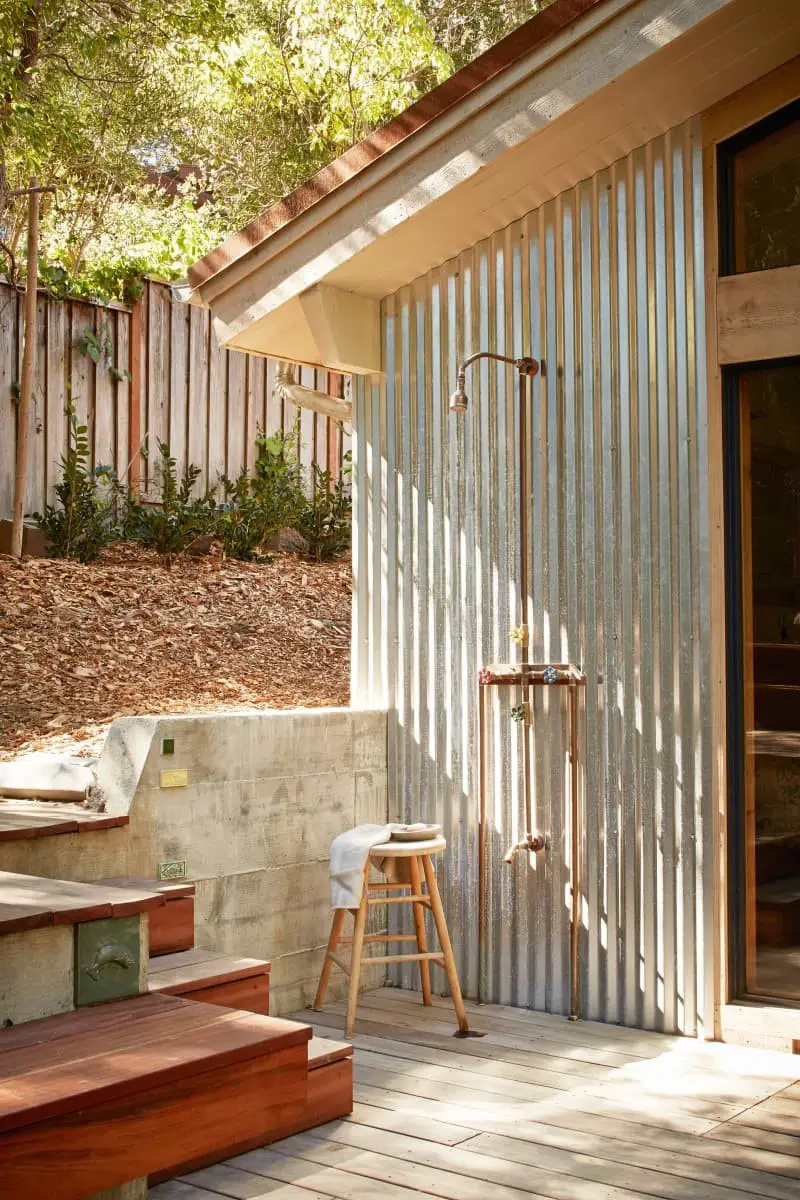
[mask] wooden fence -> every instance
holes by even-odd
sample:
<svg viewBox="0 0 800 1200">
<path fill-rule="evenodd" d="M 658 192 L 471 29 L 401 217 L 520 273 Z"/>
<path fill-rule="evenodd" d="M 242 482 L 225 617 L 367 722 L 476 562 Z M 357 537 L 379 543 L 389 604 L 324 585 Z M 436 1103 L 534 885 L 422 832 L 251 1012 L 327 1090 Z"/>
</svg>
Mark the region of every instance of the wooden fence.
<svg viewBox="0 0 800 1200">
<path fill-rule="evenodd" d="M 70 398 L 81 421 L 88 426 L 93 465 L 107 465 L 138 482 L 145 494 L 152 491 L 159 441 L 167 442 L 180 467 L 191 461 L 202 468 L 197 490 L 216 484 L 222 473 L 232 477 L 255 463 L 257 431 L 290 430 L 300 415 L 301 459 L 308 467 L 314 462 L 338 475 L 350 440 L 337 422 L 273 396 L 274 361 L 218 346 L 209 311 L 174 300 L 168 287 L 148 280 L 141 300 L 132 310 L 116 305 L 101 306 L 76 300 L 60 301 L 41 291 L 38 300 L 38 337 L 25 512 L 38 511 L 52 499 L 66 442 L 66 406 Z M 12 512 L 18 390 L 24 337 L 24 293 L 0 282 L 0 519 L 10 518 Z M 302 368 L 297 382 L 341 396 L 350 381 L 326 371 Z M 97 364 L 89 352 L 89 342 L 101 348 Z"/>
</svg>

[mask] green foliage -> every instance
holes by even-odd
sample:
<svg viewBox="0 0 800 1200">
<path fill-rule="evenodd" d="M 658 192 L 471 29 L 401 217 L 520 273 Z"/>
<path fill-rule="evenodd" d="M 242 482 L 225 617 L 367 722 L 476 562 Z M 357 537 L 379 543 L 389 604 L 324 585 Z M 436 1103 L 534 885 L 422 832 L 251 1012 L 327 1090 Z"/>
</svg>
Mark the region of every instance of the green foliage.
<svg viewBox="0 0 800 1200">
<path fill-rule="evenodd" d="M 25 186 L 33 174 L 58 188 L 56 196 L 43 198 L 41 274 L 55 293 L 132 302 L 142 273 L 170 280 L 184 276 L 187 266 L 375 127 L 385 122 L 548 1 L 545 0 L 102 0 L 5 0 L 0 30 L 0 241 L 10 274 L 19 282 L 24 266 L 25 200 L 2 201 L 3 189 Z"/>
<path fill-rule="evenodd" d="M 324 470 L 315 465 L 313 469 L 313 491 L 311 499 L 305 503 L 294 526 L 308 544 L 310 556 L 321 562 L 340 558 L 349 550 L 351 539 L 352 504 L 350 482 L 349 455 L 347 465 L 339 478 L 334 480 L 330 471 Z"/>
<path fill-rule="evenodd" d="M 312 473 L 313 487 L 309 498 L 304 489 L 304 472 L 299 462 L 298 432 L 258 436 L 259 455 L 252 476 L 244 470 L 234 480 L 222 477 L 223 499 L 218 505 L 212 488 L 196 494 L 201 469 L 190 463 L 180 475 L 167 443 L 159 443 L 159 458 L 155 471 L 157 494 L 144 498 L 129 493 L 110 467 L 91 468 L 87 429 L 69 407 L 67 450 L 61 461 L 61 476 L 55 490 L 59 502 L 34 515 L 46 535 L 53 555 L 88 562 L 96 558 L 104 547 L 120 541 L 132 541 L 156 550 L 168 566 L 200 536 L 212 533 L 228 556 L 244 560 L 262 559 L 270 536 L 285 528 L 295 529 L 308 543 L 310 557 L 323 562 L 345 555 L 350 543 L 351 507 L 348 464 L 339 480 L 315 466 Z M 87 345 L 95 349 L 99 339 L 89 339 Z"/>
<path fill-rule="evenodd" d="M 124 521 L 125 536 L 157 551 L 165 560 L 167 566 L 171 566 L 174 557 L 184 551 L 195 539 L 213 528 L 215 516 L 214 490 L 207 490 L 199 496 L 193 494 L 201 470 L 190 463 L 179 477 L 176 463 L 166 443 L 159 442 L 160 460 L 155 471 L 159 482 L 159 503 L 148 503 L 134 497 L 129 498 Z"/>
<path fill-rule="evenodd" d="M 81 353 L 88 357 L 97 365 L 101 364 L 105 366 L 115 381 L 130 380 L 130 373 L 126 370 L 120 370 L 113 361 L 114 348 L 108 325 L 103 324 L 98 332 L 93 329 L 87 329 L 77 343 L 77 347 Z"/>
<path fill-rule="evenodd" d="M 252 477 L 243 470 L 236 480 L 222 479 L 225 501 L 219 511 L 215 527 L 216 535 L 228 556 L 246 560 L 261 557 L 269 537 L 283 528 L 297 526 L 307 502 L 302 489 L 302 473 L 297 454 L 297 432 L 266 436 L 262 431 L 257 439 L 259 453 Z"/>
<path fill-rule="evenodd" d="M 60 460 L 61 477 L 55 489 L 59 504 L 46 506 L 43 514 L 35 513 L 34 517 L 47 538 L 49 548 L 54 557 L 73 558 L 85 563 L 94 560 L 103 548 L 117 538 L 115 500 L 118 490 L 118 483 L 112 471 L 105 467 L 91 468 L 87 426 L 80 424 L 71 404 L 67 409 L 67 450 Z"/>
</svg>

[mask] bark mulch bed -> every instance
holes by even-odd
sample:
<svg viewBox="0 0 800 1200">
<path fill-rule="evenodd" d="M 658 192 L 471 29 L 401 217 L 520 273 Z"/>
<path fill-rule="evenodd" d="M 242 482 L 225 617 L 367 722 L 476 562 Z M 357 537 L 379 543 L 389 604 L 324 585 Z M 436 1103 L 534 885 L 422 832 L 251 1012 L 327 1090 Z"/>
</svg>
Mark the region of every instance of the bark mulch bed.
<svg viewBox="0 0 800 1200">
<path fill-rule="evenodd" d="M 347 705 L 349 696 L 351 571 L 349 560 L 319 565 L 287 554 L 266 563 L 244 563 L 212 557 L 182 557 L 168 570 L 154 553 L 124 545 L 105 552 L 98 561 L 86 566 L 67 561 L 0 557 L 0 759 L 43 747 L 95 754 L 111 720 L 122 715 Z"/>
</svg>

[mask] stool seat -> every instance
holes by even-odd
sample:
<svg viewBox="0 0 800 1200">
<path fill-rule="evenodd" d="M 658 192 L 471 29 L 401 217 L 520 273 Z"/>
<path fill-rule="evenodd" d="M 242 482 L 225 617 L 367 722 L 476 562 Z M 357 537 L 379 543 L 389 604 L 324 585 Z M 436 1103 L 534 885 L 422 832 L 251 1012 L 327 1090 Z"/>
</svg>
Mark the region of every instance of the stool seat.
<svg viewBox="0 0 800 1200">
<path fill-rule="evenodd" d="M 419 965 L 423 1004 L 431 1005 L 430 966 L 436 965 L 445 971 L 461 1036 L 468 1036 L 469 1028 L 451 943 L 431 857 L 446 850 L 446 839 L 441 835 L 427 840 L 403 841 L 392 840 L 372 847 L 366 857 L 364 868 L 362 896 L 357 910 L 335 909 L 328 943 L 313 1008 L 322 1009 L 332 968 L 336 966 L 349 977 L 345 1036 L 350 1039 L 354 1032 L 362 960 L 372 964 L 415 963 Z M 373 906 L 393 906 L 407 903 L 412 909 L 414 933 L 366 933 L 368 911 Z M 403 860 L 402 881 L 369 882 L 370 865 L 386 859 Z M 364 958 L 364 945 L 383 942 L 413 943 L 416 949 L 409 953 L 394 953 Z M 440 946 L 440 950 L 428 950 L 425 912 L 430 912 Z M 347 911 L 352 911 L 354 925 L 352 938 L 341 937 Z M 348 945 L 351 949 L 349 965 L 336 956 L 339 945 Z"/>
<path fill-rule="evenodd" d="M 446 838 L 442 835 L 423 841 L 391 841 L 372 847 L 370 851 L 371 856 L 382 858 L 392 857 L 399 858 L 426 855 L 438 853 L 446 849 Z"/>
</svg>

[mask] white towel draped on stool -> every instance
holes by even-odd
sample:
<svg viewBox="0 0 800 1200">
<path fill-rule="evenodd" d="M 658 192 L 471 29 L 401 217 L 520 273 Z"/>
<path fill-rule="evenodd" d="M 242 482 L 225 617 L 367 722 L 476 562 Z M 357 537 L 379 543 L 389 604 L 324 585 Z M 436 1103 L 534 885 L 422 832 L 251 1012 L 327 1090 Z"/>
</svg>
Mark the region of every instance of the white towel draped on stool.
<svg viewBox="0 0 800 1200">
<path fill-rule="evenodd" d="M 357 909 L 362 899 L 364 869 L 370 852 L 374 847 L 389 841 L 393 832 L 401 830 L 408 832 L 417 828 L 428 829 L 424 822 L 417 825 L 391 824 L 384 825 L 364 824 L 338 835 L 331 844 L 329 868 L 330 882 L 330 904 L 333 909 L 342 908 Z M 374 867 L 385 876 L 388 883 L 410 885 L 409 862 L 407 858 L 387 856 L 373 861 Z"/>
<path fill-rule="evenodd" d="M 387 842 L 391 836 L 394 825 L 363 824 L 338 835 L 331 844 L 330 859 L 330 904 L 333 909 L 341 908 L 352 909 L 358 908 L 362 897 L 364 869 L 370 850 L 375 846 Z"/>
</svg>

